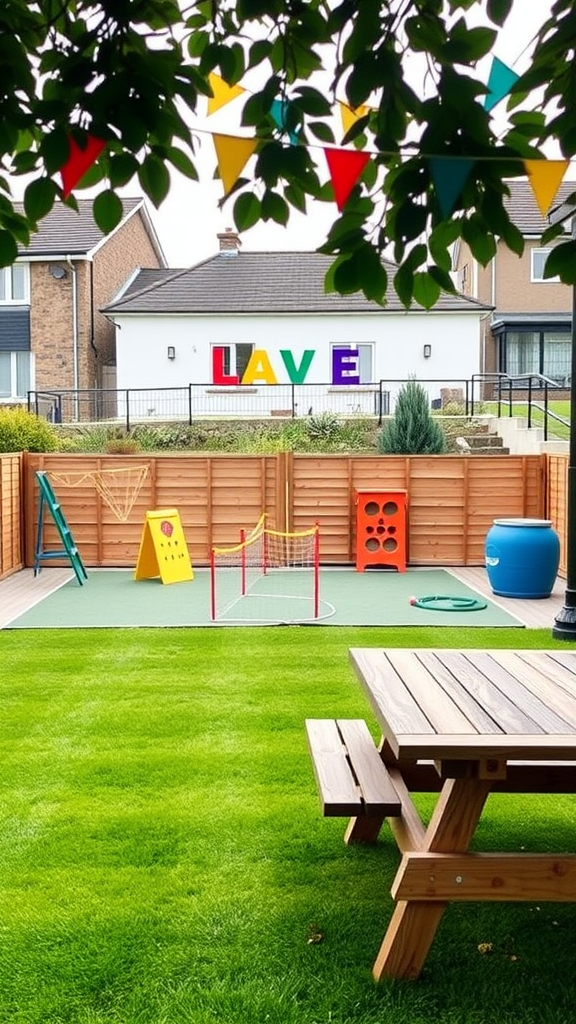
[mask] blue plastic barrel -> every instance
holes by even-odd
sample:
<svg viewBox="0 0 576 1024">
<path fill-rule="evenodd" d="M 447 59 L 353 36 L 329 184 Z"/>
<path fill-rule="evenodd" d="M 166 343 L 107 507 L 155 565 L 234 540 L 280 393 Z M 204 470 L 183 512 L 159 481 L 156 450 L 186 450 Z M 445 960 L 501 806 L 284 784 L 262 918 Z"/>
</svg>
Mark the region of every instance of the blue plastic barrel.
<svg viewBox="0 0 576 1024">
<path fill-rule="evenodd" d="M 550 597 L 557 574 L 560 555 L 560 542 L 550 520 L 530 519 L 496 519 L 486 536 L 485 557 L 487 573 L 493 592 L 499 596 L 531 599 Z"/>
</svg>

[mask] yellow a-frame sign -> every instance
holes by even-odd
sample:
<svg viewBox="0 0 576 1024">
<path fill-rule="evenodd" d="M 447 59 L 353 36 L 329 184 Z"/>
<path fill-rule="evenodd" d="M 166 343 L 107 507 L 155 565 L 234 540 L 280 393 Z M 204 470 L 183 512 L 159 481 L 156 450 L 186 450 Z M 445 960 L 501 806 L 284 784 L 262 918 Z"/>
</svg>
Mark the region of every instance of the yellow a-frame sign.
<svg viewBox="0 0 576 1024">
<path fill-rule="evenodd" d="M 193 573 L 191 562 L 178 511 L 174 509 L 147 511 L 135 573 L 135 580 L 159 577 L 164 584 L 193 580 Z"/>
</svg>

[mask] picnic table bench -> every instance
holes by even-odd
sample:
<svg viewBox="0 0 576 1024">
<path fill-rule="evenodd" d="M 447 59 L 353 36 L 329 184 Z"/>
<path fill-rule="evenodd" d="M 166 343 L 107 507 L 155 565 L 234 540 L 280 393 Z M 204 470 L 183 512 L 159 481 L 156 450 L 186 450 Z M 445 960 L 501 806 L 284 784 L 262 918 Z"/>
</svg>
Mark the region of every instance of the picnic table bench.
<svg viewBox="0 0 576 1024">
<path fill-rule="evenodd" d="M 576 653 L 565 651 L 386 650 L 357 648 L 350 651 L 351 661 L 383 734 L 378 749 L 364 720 L 307 720 L 306 729 L 324 815 L 350 816 L 345 842 L 374 842 L 386 818 L 403 858 L 391 890 L 396 905 L 373 969 L 374 977 L 416 978 L 420 973 L 444 910 L 450 901 L 576 901 L 576 855 L 572 853 L 471 853 L 467 850 L 490 792 L 576 793 Z M 413 791 L 439 792 L 430 823 L 425 827 L 412 800 Z"/>
</svg>

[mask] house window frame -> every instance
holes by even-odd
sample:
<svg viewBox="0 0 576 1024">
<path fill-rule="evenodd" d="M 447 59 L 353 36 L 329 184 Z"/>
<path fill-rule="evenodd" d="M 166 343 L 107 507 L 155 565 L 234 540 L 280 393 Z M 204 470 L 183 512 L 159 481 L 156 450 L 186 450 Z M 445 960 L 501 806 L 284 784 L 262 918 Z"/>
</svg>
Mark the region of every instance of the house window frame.
<svg viewBox="0 0 576 1024">
<path fill-rule="evenodd" d="M 28 349 L 19 349 L 15 350 L 0 350 L 0 358 L 7 356 L 10 358 L 10 394 L 0 391 L 0 404 L 26 399 L 29 391 L 34 390 L 35 384 L 35 377 L 34 354 Z M 28 356 L 28 385 L 21 395 L 18 391 L 18 379 L 20 371 L 18 364 L 18 357 Z"/>
<path fill-rule="evenodd" d="M 557 276 L 549 278 L 545 278 L 542 276 L 536 276 L 534 264 L 535 264 L 535 256 L 545 254 L 545 258 L 542 267 L 542 274 L 547 257 L 552 253 L 552 248 L 540 247 L 532 247 L 530 251 L 531 279 L 531 283 L 539 283 L 547 284 L 560 282 L 560 278 Z"/>
<path fill-rule="evenodd" d="M 374 369 L 375 343 L 371 341 L 364 341 L 360 342 L 334 342 L 330 343 L 330 359 L 332 363 L 332 354 L 335 349 L 343 350 L 358 350 L 359 355 L 358 362 L 358 368 L 360 375 L 360 384 L 347 384 L 342 381 L 342 386 L 349 387 L 371 385 L 375 383 L 374 378 Z M 362 349 L 369 351 L 370 361 L 370 366 L 369 379 L 362 380 L 360 350 Z"/>
<path fill-rule="evenodd" d="M 249 362 L 256 349 L 256 347 L 253 341 L 229 341 L 225 342 L 219 341 L 214 341 L 210 347 L 210 353 L 212 359 L 212 352 L 217 348 L 223 349 L 228 354 L 224 358 L 224 371 L 227 377 L 232 377 L 237 376 L 241 382 Z M 246 365 L 241 373 L 238 372 L 238 354 L 237 350 L 240 345 L 250 349 L 250 354 L 246 361 Z M 234 357 L 232 360 L 232 353 Z"/>
<path fill-rule="evenodd" d="M 17 262 L 7 267 L 0 268 L 0 274 L 4 280 L 4 289 L 6 297 L 0 297 L 0 306 L 26 305 L 30 305 L 30 264 L 26 262 Z M 14 297 L 14 277 L 13 273 L 16 267 L 23 272 L 24 293 L 22 297 Z"/>
</svg>

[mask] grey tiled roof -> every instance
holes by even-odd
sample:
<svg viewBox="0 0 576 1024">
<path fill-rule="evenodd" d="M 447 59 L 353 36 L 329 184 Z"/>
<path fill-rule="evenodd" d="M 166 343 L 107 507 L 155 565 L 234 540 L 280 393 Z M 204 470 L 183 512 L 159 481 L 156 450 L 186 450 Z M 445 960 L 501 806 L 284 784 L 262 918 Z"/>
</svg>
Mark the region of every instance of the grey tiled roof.
<svg viewBox="0 0 576 1024">
<path fill-rule="evenodd" d="M 239 252 L 218 254 L 189 269 L 173 271 L 140 271 L 121 298 L 105 308 L 107 313 L 316 313 L 372 312 L 376 313 L 405 311 L 392 286 L 388 288 L 387 303 L 385 309 L 360 294 L 342 295 L 324 292 L 324 278 L 334 258 L 313 252 Z M 435 312 L 455 311 L 476 313 L 490 307 L 459 294 L 453 295 L 444 294 L 434 308 Z M 384 262 L 390 279 L 397 269 L 394 265 Z"/>
<path fill-rule="evenodd" d="M 525 236 L 530 235 L 540 236 L 549 225 L 548 219 L 543 217 L 538 207 L 529 181 L 512 179 L 507 181 L 507 185 L 510 191 L 510 197 L 506 198 L 504 204 L 513 223 Z M 562 183 L 554 202 L 554 206 L 563 203 L 570 194 L 576 191 L 576 181 Z"/>
<path fill-rule="evenodd" d="M 39 222 L 38 231 L 31 235 L 28 247 L 19 246 L 19 256 L 83 255 L 88 253 L 106 236 L 95 223 L 92 213 L 93 199 L 77 199 L 78 213 L 72 208 L 60 202 L 56 202 L 53 208 L 43 220 Z M 122 198 L 123 214 L 125 218 L 144 202 L 141 198 Z M 23 203 L 14 203 L 15 207 L 20 213 L 23 209 Z"/>
</svg>

